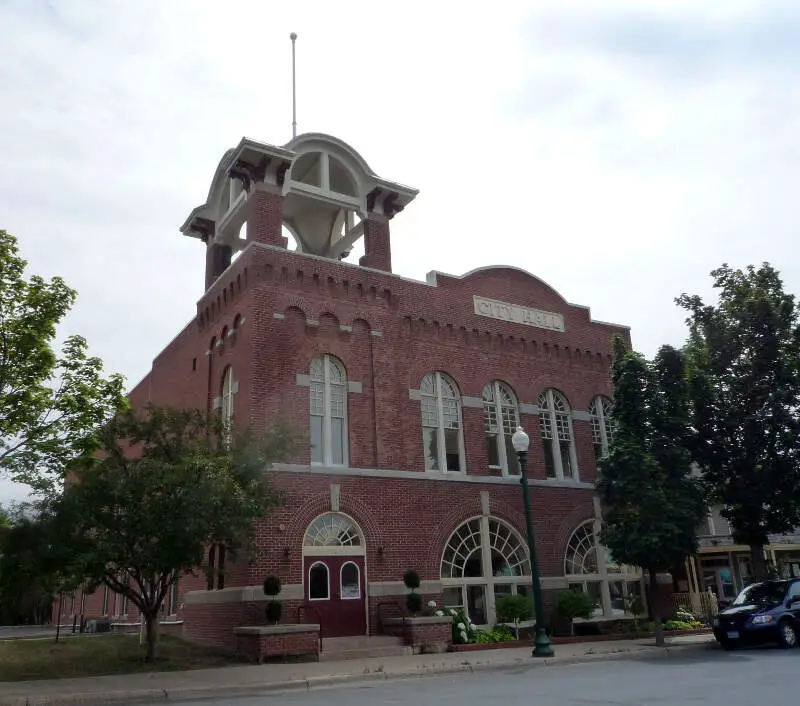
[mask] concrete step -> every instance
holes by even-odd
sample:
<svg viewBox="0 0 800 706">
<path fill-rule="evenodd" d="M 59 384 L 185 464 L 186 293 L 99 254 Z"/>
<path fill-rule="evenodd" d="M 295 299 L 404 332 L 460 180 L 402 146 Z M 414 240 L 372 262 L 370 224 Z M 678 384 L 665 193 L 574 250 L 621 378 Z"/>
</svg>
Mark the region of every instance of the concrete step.
<svg viewBox="0 0 800 706">
<path fill-rule="evenodd" d="M 357 637 L 333 638 L 324 638 L 322 642 L 322 648 L 319 661 L 329 661 L 361 659 L 375 657 L 390 657 L 414 654 L 412 648 L 403 644 L 401 638 L 389 636 L 355 636 Z"/>
</svg>

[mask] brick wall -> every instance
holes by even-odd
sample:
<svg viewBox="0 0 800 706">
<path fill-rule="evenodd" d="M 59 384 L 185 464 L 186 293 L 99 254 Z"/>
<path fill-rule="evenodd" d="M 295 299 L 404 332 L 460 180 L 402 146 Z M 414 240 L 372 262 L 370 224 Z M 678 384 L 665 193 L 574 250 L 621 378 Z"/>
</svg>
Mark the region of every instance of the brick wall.
<svg viewBox="0 0 800 706">
<path fill-rule="evenodd" d="M 152 371 L 131 394 L 132 402 L 210 409 L 220 393 L 223 376 L 230 365 L 239 389 L 233 400 L 236 421 L 263 428 L 281 417 L 307 437 L 309 429 L 309 388 L 297 383 L 315 356 L 334 355 L 345 365 L 348 380 L 361 386 L 348 394 L 349 469 L 383 469 L 419 473 L 419 478 L 325 474 L 312 469 L 273 472 L 270 482 L 285 492 L 286 504 L 255 527 L 255 551 L 228 566 L 227 586 L 259 585 L 266 574 L 276 573 L 285 584 L 302 584 L 302 536 L 316 515 L 331 510 L 331 483 L 340 485 L 340 510 L 357 520 L 366 538 L 367 581 L 400 581 L 406 568 L 416 568 L 423 580 L 438 580 L 443 546 L 460 523 L 481 514 L 481 490 L 489 493 L 490 514 L 511 524 L 524 537 L 524 520 L 519 482 L 464 482 L 460 480 L 432 480 L 424 471 L 420 402 L 411 396 L 428 372 L 440 370 L 453 378 L 463 396 L 480 399 L 484 386 L 496 378 L 511 386 L 521 403 L 536 404 L 539 394 L 550 386 L 562 391 L 575 411 L 585 411 L 596 394 L 610 395 L 611 336 L 619 332 L 629 342 L 627 329 L 591 321 L 588 309 L 570 304 L 541 280 L 513 268 L 490 268 L 459 277 L 437 275 L 434 285 L 261 245 L 271 242 L 282 210 L 279 196 L 257 191 L 249 201 L 248 239 L 254 243 L 222 274 L 197 303 L 197 315 L 155 360 Z M 542 575 L 562 576 L 565 547 L 574 528 L 593 516 L 591 484 L 596 476 L 589 423 L 578 418 L 572 422 L 582 488 L 547 481 L 538 416 L 521 413 L 521 422 L 530 436 L 529 476 L 540 483 L 531 492 Z M 181 613 L 192 639 L 230 641 L 233 626 L 263 619 L 263 610 L 233 604 L 187 605 Z M 475 315 L 473 295 L 563 314 L 566 331 L 560 332 Z M 489 480 L 499 472 L 489 469 L 481 407 L 462 407 L 466 479 Z M 185 578 L 181 590 L 205 589 L 204 579 Z M 306 444 L 291 461 L 307 466 L 311 456 Z M 376 629 L 375 609 L 370 601 L 370 626 Z"/>
<path fill-rule="evenodd" d="M 280 656 L 319 654 L 319 632 L 317 627 L 277 634 L 242 634 L 237 632 L 235 636 L 236 651 L 239 655 L 260 664 L 264 659 Z"/>
</svg>

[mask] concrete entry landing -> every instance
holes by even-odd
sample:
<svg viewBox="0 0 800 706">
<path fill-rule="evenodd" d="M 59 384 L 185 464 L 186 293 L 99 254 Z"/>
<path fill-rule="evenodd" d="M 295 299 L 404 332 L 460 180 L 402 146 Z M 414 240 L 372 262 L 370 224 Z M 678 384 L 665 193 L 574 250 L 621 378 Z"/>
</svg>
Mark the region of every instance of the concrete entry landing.
<svg viewBox="0 0 800 706">
<path fill-rule="evenodd" d="M 403 644 L 402 638 L 391 636 L 356 636 L 349 637 L 323 638 L 320 661 L 331 661 L 383 657 L 393 657 L 413 654 L 412 648 Z"/>
</svg>

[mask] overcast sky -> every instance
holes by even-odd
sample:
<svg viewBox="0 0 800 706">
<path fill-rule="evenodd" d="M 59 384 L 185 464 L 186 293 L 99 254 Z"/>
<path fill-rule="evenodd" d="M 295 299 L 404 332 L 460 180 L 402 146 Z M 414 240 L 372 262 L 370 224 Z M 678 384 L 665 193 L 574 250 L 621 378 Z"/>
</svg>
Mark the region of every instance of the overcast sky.
<svg viewBox="0 0 800 706">
<path fill-rule="evenodd" d="M 327 131 L 353 145 L 379 175 L 421 189 L 417 200 L 392 222 L 394 272 L 422 280 L 430 269 L 456 274 L 494 263 L 526 268 L 552 285 L 570 301 L 590 306 L 594 318 L 631 325 L 635 346 L 650 356 L 661 343 L 680 344 L 684 338 L 683 314 L 672 302 L 682 292 L 710 294 L 710 270 L 726 261 L 736 267 L 767 260 L 781 270 L 790 291 L 800 290 L 796 192 L 800 177 L 800 2 L 776 1 L 535 0 L 469 4 L 450 2 L 222 2 L 165 0 L 0 0 L 0 227 L 16 234 L 33 273 L 62 275 L 81 295 L 61 333 L 82 333 L 110 370 L 123 373 L 132 387 L 147 371 L 154 356 L 192 316 L 204 282 L 204 251 L 199 241 L 182 236 L 177 229 L 193 207 L 203 202 L 220 156 L 243 136 L 281 145 L 291 138 L 291 31 L 298 32 L 298 132 Z M 0 481 L 0 502 L 20 492 Z"/>
</svg>

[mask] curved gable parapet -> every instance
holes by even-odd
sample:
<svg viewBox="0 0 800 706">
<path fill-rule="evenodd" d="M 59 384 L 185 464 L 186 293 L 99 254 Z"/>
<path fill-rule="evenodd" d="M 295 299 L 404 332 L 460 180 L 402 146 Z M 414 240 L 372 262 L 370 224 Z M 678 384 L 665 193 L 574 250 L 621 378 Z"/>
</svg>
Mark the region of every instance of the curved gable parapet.
<svg viewBox="0 0 800 706">
<path fill-rule="evenodd" d="M 225 152 L 216 169 L 209 190 L 206 201 L 206 205 L 212 204 L 219 196 L 219 192 L 226 182 L 228 178 L 228 171 L 230 160 L 235 151 L 235 148 L 230 148 Z"/>
<path fill-rule="evenodd" d="M 513 266 L 498 265 L 477 268 L 459 276 L 433 271 L 426 276 L 427 282 L 438 287 L 455 288 L 464 288 L 489 297 L 501 294 L 523 296 L 527 299 L 533 298 L 561 305 L 572 306 L 563 295 L 543 280 L 527 271 Z"/>
<path fill-rule="evenodd" d="M 340 139 L 324 133 L 304 133 L 294 138 L 283 146 L 286 149 L 301 154 L 306 152 L 323 150 L 336 153 L 340 158 L 344 157 L 346 161 L 351 163 L 351 166 L 355 166 L 367 176 L 376 176 L 364 158 L 352 147 Z"/>
<path fill-rule="evenodd" d="M 496 265 L 477 268 L 459 276 L 433 271 L 426 276 L 427 283 L 435 287 L 463 293 L 470 308 L 475 307 L 476 314 L 483 310 L 490 311 L 497 305 L 502 309 L 524 307 L 542 311 L 533 314 L 534 318 L 541 314 L 546 318 L 551 314 L 555 315 L 553 326 L 557 331 L 565 322 L 568 330 L 575 324 L 579 325 L 591 323 L 626 330 L 630 327 L 593 320 L 588 307 L 570 302 L 558 291 L 539 277 L 521 268 L 504 265 Z M 557 324 L 558 316 L 563 317 Z"/>
</svg>

